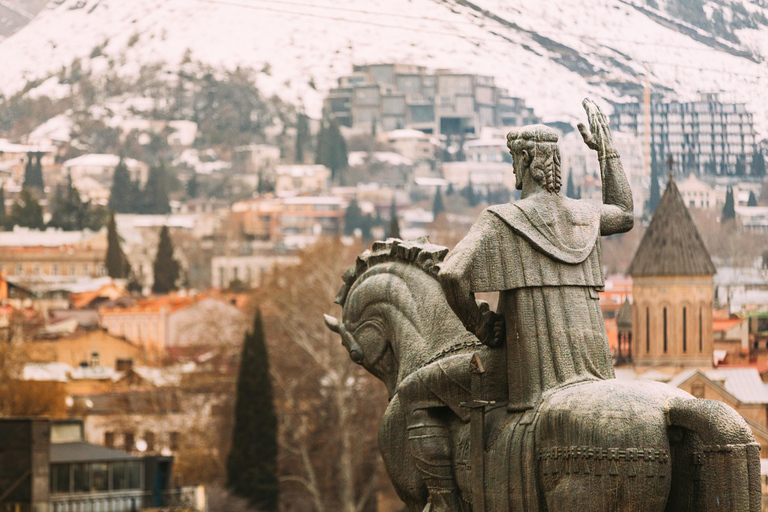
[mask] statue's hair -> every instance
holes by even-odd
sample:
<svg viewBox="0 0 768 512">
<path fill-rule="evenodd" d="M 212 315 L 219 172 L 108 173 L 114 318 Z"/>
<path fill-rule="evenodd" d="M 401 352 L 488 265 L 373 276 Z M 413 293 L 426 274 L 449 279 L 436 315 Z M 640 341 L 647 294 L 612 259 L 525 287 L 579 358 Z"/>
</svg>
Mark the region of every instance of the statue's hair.
<svg viewBox="0 0 768 512">
<path fill-rule="evenodd" d="M 507 136 L 507 145 L 511 154 L 520 153 L 525 149 L 532 157 L 530 168 L 533 178 L 549 192 L 554 193 L 559 193 L 561 186 L 561 158 L 559 149 L 557 145 L 558 135 L 554 130 L 544 125 L 530 125 L 515 131 L 510 131 Z"/>
<path fill-rule="evenodd" d="M 439 270 L 438 264 L 442 262 L 448 252 L 448 248 L 429 243 L 428 237 L 420 237 L 420 238 L 408 241 L 392 238 L 382 241 L 374 242 L 371 250 L 366 250 L 357 258 L 356 263 L 345 272 L 342 277 L 344 283 L 338 291 L 335 302 L 343 307 L 347 299 L 348 294 L 356 280 L 372 267 L 381 263 L 390 262 L 400 262 L 412 265 L 420 268 L 430 275 L 436 277 Z"/>
</svg>

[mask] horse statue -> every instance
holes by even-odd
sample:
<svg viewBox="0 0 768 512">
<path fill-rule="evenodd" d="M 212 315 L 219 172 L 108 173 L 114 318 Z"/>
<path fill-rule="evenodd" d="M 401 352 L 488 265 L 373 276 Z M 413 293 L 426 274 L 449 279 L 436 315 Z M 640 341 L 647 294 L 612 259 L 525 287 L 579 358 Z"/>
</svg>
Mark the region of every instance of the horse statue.
<svg viewBox="0 0 768 512">
<path fill-rule="evenodd" d="M 464 512 L 556 512 L 568 510 L 609 512 L 761 511 L 759 447 L 744 420 L 731 408 L 719 402 L 699 399 L 666 384 L 644 381 L 594 380 L 568 384 L 546 391 L 538 407 L 525 411 L 509 411 L 504 405 L 505 390 L 499 392 L 489 369 L 495 358 L 504 358 L 504 348 L 487 348 L 465 328 L 448 303 L 436 273 L 448 250 L 422 239 L 407 242 L 391 239 L 373 244 L 342 277 L 344 282 L 336 301 L 343 308 L 341 320 L 325 315 L 326 326 L 340 335 L 350 357 L 385 384 L 390 400 L 379 429 L 379 445 L 387 472 L 409 512 L 421 512 L 434 506 L 409 442 L 404 386 L 422 367 L 440 361 L 459 361 L 471 376 L 469 419 L 446 408 L 443 414 L 450 433 L 452 467 Z"/>
</svg>

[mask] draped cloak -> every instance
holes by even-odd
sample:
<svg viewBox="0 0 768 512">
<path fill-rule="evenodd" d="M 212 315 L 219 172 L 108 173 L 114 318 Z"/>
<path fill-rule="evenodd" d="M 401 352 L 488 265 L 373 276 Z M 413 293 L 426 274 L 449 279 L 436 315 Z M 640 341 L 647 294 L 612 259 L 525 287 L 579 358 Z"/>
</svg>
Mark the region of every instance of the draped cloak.
<svg viewBox="0 0 768 512">
<path fill-rule="evenodd" d="M 459 280 L 468 285 L 470 293 L 500 291 L 497 312 L 504 316 L 506 325 L 507 369 L 510 410 L 523 410 L 534 407 L 540 402 L 543 393 L 552 388 L 580 381 L 614 378 L 614 374 L 607 337 L 597 293 L 605 287 L 600 252 L 600 206 L 553 194 L 547 194 L 488 208 L 478 218 L 468 234 L 441 264 L 440 280 Z M 456 311 L 469 330 L 477 330 L 463 311 Z"/>
</svg>

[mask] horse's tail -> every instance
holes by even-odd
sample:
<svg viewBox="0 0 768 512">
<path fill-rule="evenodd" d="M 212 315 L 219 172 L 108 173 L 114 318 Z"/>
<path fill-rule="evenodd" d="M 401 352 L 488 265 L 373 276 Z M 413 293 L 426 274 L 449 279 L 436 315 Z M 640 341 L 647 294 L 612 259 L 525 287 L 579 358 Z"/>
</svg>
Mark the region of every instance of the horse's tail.
<svg viewBox="0 0 768 512">
<path fill-rule="evenodd" d="M 672 453 L 673 472 L 672 485 L 667 511 L 738 512 L 757 512 L 761 511 L 760 450 L 749 427 L 741 416 L 732 408 L 721 402 L 711 400 L 671 397 L 666 402 L 667 421 L 673 446 Z"/>
</svg>

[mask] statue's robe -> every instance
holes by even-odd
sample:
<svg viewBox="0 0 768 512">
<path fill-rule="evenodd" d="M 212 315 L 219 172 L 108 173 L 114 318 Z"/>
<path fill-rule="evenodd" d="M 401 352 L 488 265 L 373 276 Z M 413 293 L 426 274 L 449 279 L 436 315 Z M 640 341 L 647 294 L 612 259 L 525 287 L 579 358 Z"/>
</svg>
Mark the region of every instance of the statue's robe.
<svg viewBox="0 0 768 512">
<path fill-rule="evenodd" d="M 478 218 L 469 233 L 448 256 L 441 266 L 440 280 L 459 280 L 468 285 L 470 293 L 500 291 L 497 312 L 505 317 L 510 410 L 524 410 L 537 406 L 546 390 L 581 381 L 614 378 L 614 373 L 606 332 L 597 295 L 605 287 L 600 254 L 600 207 L 554 194 L 547 194 L 488 208 Z M 477 329 L 459 308 L 454 308 L 469 330 Z"/>
</svg>

